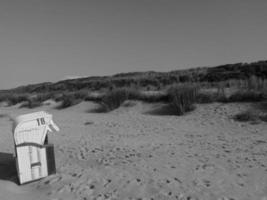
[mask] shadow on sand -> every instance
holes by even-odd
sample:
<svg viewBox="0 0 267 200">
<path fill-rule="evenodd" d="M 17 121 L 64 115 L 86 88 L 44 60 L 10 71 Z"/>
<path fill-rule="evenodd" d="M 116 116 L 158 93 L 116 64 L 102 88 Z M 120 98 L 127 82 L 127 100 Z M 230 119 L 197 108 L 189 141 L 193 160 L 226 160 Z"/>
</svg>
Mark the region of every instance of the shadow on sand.
<svg viewBox="0 0 267 200">
<path fill-rule="evenodd" d="M 0 152 L 0 180 L 7 180 L 13 182 L 17 184 L 18 182 L 16 168 L 16 162 L 14 157 L 13 154 L 9 153 Z"/>
<path fill-rule="evenodd" d="M 263 102 L 256 103 L 252 106 L 255 108 L 263 112 L 267 112 L 267 101 L 263 101 Z"/>
<path fill-rule="evenodd" d="M 168 104 L 161 104 L 159 105 L 158 105 L 146 112 L 144 112 L 144 114 L 155 115 L 176 115 L 177 117 L 177 112 L 174 107 Z"/>
<path fill-rule="evenodd" d="M 99 104 L 100 105 L 97 105 L 93 108 L 91 108 L 86 111 L 88 113 L 106 113 L 107 111 L 107 110 L 103 105 Z"/>
</svg>

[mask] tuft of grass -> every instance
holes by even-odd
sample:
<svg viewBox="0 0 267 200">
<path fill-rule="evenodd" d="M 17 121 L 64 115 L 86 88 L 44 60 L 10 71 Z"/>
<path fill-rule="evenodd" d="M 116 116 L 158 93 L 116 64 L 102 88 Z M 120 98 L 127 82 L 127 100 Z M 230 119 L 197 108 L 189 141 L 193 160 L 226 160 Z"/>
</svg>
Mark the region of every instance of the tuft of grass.
<svg viewBox="0 0 267 200">
<path fill-rule="evenodd" d="M 88 94 L 89 93 L 85 90 L 78 90 L 80 91 L 72 92 L 67 92 L 60 95 L 54 95 L 54 100 L 57 102 L 61 101 L 61 105 L 56 108 L 61 109 L 62 109 L 78 104 L 84 100 L 87 100 Z"/>
<path fill-rule="evenodd" d="M 82 99 L 76 98 L 75 97 L 75 96 L 71 94 L 72 95 L 64 95 L 59 99 L 57 100 L 60 101 L 61 101 L 61 105 L 56 108 L 60 109 L 63 109 L 69 107 L 70 107 L 79 103 L 83 100 Z"/>
<path fill-rule="evenodd" d="M 185 85 L 175 85 L 169 88 L 167 92 L 167 93 L 169 97 L 169 102 L 172 107 L 176 110 L 178 115 L 182 115 L 189 111 L 191 111 L 195 108 L 194 104 L 196 103 L 197 97 L 197 87 L 193 85 L 187 85 L 183 84 Z"/>
<path fill-rule="evenodd" d="M 20 104 L 20 108 L 28 108 L 32 109 L 33 108 L 40 107 L 42 104 L 42 102 L 35 99 L 29 99 L 23 103 L 22 104 L 21 106 Z"/>
<path fill-rule="evenodd" d="M 99 101 L 104 111 L 108 112 L 120 107 L 123 103 L 124 101 L 129 100 L 139 100 L 147 102 L 152 102 L 167 101 L 168 99 L 168 95 L 164 93 L 160 92 L 142 92 L 130 87 L 126 87 L 122 88 L 114 88 L 101 96 Z"/>
<path fill-rule="evenodd" d="M 19 94 L 9 93 L 7 94 L 2 94 L 0 95 L 0 99 L 1 103 L 3 101 L 7 102 L 9 106 L 15 105 L 24 101 L 27 101 L 29 99 L 29 95 L 27 94 Z"/>
<path fill-rule="evenodd" d="M 46 92 L 48 93 L 39 93 L 35 96 L 34 100 L 35 98 L 35 101 L 42 103 L 43 102 L 50 99 L 54 99 L 55 98 L 55 94 L 51 92 Z"/>
<path fill-rule="evenodd" d="M 121 105 L 124 101 L 129 99 L 131 97 L 132 99 L 135 94 L 131 93 L 127 88 L 118 88 L 110 91 L 103 95 L 103 96 L 100 103 L 106 112 L 112 111 L 113 110 L 121 106 Z"/>
<path fill-rule="evenodd" d="M 245 122 L 252 121 L 256 121 L 258 120 L 258 116 L 254 113 L 250 111 L 244 111 L 246 112 L 242 112 L 240 113 L 235 115 L 234 118 L 236 121 Z"/>
<path fill-rule="evenodd" d="M 256 112 L 249 111 L 246 111 L 239 113 L 234 116 L 233 119 L 240 122 L 258 122 L 260 121 L 267 122 L 267 115 L 266 113 L 262 113 L 260 114 Z"/>
<path fill-rule="evenodd" d="M 21 108 L 34 108 L 42 106 L 42 103 L 47 100 L 49 99 L 53 99 L 54 98 L 54 94 L 52 93 L 38 93 L 38 94 L 31 96 L 33 97 L 28 96 L 20 107 Z"/>
<path fill-rule="evenodd" d="M 200 103 L 204 103 L 221 102 L 225 103 L 238 102 L 260 102 L 266 99 L 266 98 L 263 92 L 262 91 L 244 90 L 238 90 L 227 96 L 225 93 L 205 92 L 199 92 L 197 95 L 197 102 Z"/>
<path fill-rule="evenodd" d="M 72 93 L 75 99 L 80 99 L 85 100 L 88 96 L 88 91 L 86 90 L 79 90 L 81 91 L 77 91 L 73 93 Z"/>
</svg>

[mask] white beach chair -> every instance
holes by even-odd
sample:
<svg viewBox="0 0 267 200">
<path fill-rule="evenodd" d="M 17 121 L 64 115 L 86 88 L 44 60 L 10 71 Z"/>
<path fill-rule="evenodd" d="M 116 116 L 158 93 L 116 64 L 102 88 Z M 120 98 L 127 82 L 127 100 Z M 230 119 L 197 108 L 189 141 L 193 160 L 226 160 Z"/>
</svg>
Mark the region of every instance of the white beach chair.
<svg viewBox="0 0 267 200">
<path fill-rule="evenodd" d="M 55 162 L 53 145 L 48 143 L 48 138 L 47 133 L 52 131 L 52 129 L 59 131 L 58 126 L 53 122 L 52 115 L 42 111 L 41 112 L 37 112 L 19 116 L 16 118 L 13 124 L 13 128 L 14 138 L 17 166 L 18 176 L 20 184 L 30 182 L 47 176 L 55 172 Z"/>
</svg>

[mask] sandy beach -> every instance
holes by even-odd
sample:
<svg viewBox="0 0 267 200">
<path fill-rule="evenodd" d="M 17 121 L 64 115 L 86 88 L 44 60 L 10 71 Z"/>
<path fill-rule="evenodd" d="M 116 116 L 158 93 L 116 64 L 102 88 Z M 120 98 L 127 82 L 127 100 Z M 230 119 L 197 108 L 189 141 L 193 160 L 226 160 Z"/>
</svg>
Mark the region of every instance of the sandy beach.
<svg viewBox="0 0 267 200">
<path fill-rule="evenodd" d="M 120 108 L 109 113 L 95 113 L 97 105 L 90 102 L 85 102 L 63 110 L 54 109 L 53 106 L 45 106 L 34 109 L 20 109 L 16 106 L 8 107 L 1 107 L 0 131 L 1 138 L 0 143 L 0 188 L 1 200 L 26 199 L 56 200 L 75 199 L 81 200 L 90 199 L 114 199 L 122 200 L 129 199 L 155 200 L 159 199 L 200 200 L 267 200 L 267 144 L 266 123 L 245 123 L 237 122 L 232 119 L 233 115 L 247 109 L 250 104 L 224 104 L 218 103 L 197 105 L 197 109 L 183 116 L 175 116 L 168 110 L 164 104 L 148 104 L 135 101 L 126 103 Z M 54 115 L 54 120 L 62 130 L 58 133 L 50 134 L 49 139 L 55 146 L 55 151 L 57 170 L 56 174 L 26 185 L 18 186 L 16 178 L 16 170 L 13 157 L 14 151 L 13 137 L 11 132 L 12 118 L 19 115 L 40 110 L 44 110 Z"/>
</svg>

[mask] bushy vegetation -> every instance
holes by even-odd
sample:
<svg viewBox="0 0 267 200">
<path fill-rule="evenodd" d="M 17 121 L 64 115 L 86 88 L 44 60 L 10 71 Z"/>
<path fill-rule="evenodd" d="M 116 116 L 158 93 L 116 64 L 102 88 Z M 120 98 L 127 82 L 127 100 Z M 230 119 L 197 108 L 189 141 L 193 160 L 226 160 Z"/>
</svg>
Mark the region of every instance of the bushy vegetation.
<svg viewBox="0 0 267 200">
<path fill-rule="evenodd" d="M 29 99 L 29 95 L 27 94 L 21 94 L 7 93 L 4 93 L 0 94 L 0 102 L 3 102 L 4 101 L 8 103 L 8 105 L 14 105 L 20 103 L 24 101 L 27 101 Z"/>
<path fill-rule="evenodd" d="M 224 103 L 243 102 L 259 102 L 264 100 L 265 99 L 266 99 L 264 92 L 260 91 L 239 90 L 238 90 L 233 92 L 228 96 L 225 94 L 219 94 L 215 92 L 199 92 L 197 95 L 197 102 L 200 103 L 205 103 L 220 102 Z"/>
<path fill-rule="evenodd" d="M 264 93 L 259 91 L 245 90 L 246 91 L 241 90 L 239 91 L 238 91 L 234 93 L 227 98 L 227 102 L 256 102 L 264 100 Z"/>
<path fill-rule="evenodd" d="M 170 103 L 174 108 L 177 112 L 178 115 L 182 115 L 185 113 L 194 109 L 194 104 L 196 103 L 197 99 L 197 87 L 193 85 L 173 85 L 175 86 L 171 86 L 168 90 L 168 94 Z"/>
<path fill-rule="evenodd" d="M 256 121 L 258 118 L 258 116 L 254 113 L 250 111 L 246 111 L 235 115 L 234 118 L 236 121 L 244 122 L 251 121 Z"/>
<path fill-rule="evenodd" d="M 246 111 L 236 114 L 234 117 L 235 120 L 241 122 L 257 122 L 262 121 L 267 122 L 267 114 L 265 113 L 254 112 L 250 110 L 249 110 L 247 111 Z"/>
<path fill-rule="evenodd" d="M 201 103 L 199 104 L 206 103 L 212 103 L 218 101 L 218 94 L 213 92 L 198 92 L 196 98 L 197 103 Z"/>
<path fill-rule="evenodd" d="M 105 110 L 108 111 L 118 108 L 125 100 L 139 100 L 147 102 L 168 102 L 176 109 L 178 114 L 182 114 L 194 108 L 194 103 L 203 103 L 222 102 L 226 103 L 233 102 L 255 102 L 267 99 L 267 61 L 261 61 L 253 63 L 241 63 L 225 65 L 211 68 L 206 67 L 193 69 L 168 72 L 135 72 L 102 77 L 92 77 L 61 81 L 56 83 L 44 83 L 24 86 L 7 91 L 0 91 L 0 102 L 5 102 L 9 105 L 14 105 L 23 102 L 22 107 L 33 108 L 42 105 L 42 102 L 52 99 L 62 104 L 59 108 L 65 108 L 76 104 L 82 101 L 94 101 L 100 103 Z"/>
<path fill-rule="evenodd" d="M 48 93 L 39 93 L 34 96 L 34 100 L 37 102 L 40 102 L 41 103 L 45 101 L 50 99 L 54 99 L 55 97 L 55 93 L 51 92 L 46 92 Z"/>
<path fill-rule="evenodd" d="M 198 94 L 197 99 L 198 103 L 225 102 L 223 103 L 240 102 L 258 102 L 267 99 L 267 81 L 258 77 L 254 76 L 252 76 L 245 80 L 230 80 L 225 82 L 211 83 L 205 83 L 205 86 L 203 87 L 203 84 L 200 84 L 201 89 Z M 203 91 L 203 88 L 207 89 Z"/>
<path fill-rule="evenodd" d="M 129 90 L 126 88 L 117 88 L 119 89 L 114 89 L 106 93 L 102 98 L 100 102 L 103 107 L 105 111 L 109 111 L 113 110 L 117 108 L 126 100 L 131 99 L 135 97 L 136 97 L 135 91 L 131 90 Z"/>
<path fill-rule="evenodd" d="M 80 96 L 80 95 L 75 93 L 71 93 L 69 94 L 64 94 L 56 99 L 56 101 L 60 101 L 62 103 L 56 108 L 61 109 L 63 109 L 77 104 L 81 102 L 82 101 L 83 101 L 84 96 Z"/>
<path fill-rule="evenodd" d="M 115 76 L 91 77 L 60 81 L 56 83 L 44 83 L 25 86 L 20 87 L 10 90 L 11 92 L 19 94 L 31 93 L 71 92 L 85 90 L 96 91 L 103 90 L 107 90 L 111 87 L 117 88 L 128 87 L 144 90 L 162 90 L 173 84 L 180 83 L 194 82 L 203 83 L 208 83 L 211 87 L 213 83 L 222 82 L 228 82 L 229 86 L 232 80 L 239 80 L 241 81 L 250 79 L 250 77 L 257 77 L 256 80 L 251 79 L 251 85 L 249 82 L 247 87 L 253 86 L 253 82 L 258 84 L 256 85 L 265 85 L 262 80 L 267 79 L 267 61 L 258 61 L 260 62 L 248 63 L 240 63 L 223 65 L 215 67 L 206 67 L 184 70 L 179 70 L 168 72 L 135 72 L 113 75 Z"/>
<path fill-rule="evenodd" d="M 139 91 L 135 89 L 129 87 L 126 87 L 122 88 L 114 88 L 111 90 L 103 94 L 99 100 L 96 102 L 99 102 L 102 106 L 106 112 L 113 110 L 119 107 L 123 104 L 124 101 L 129 100 L 138 100 L 146 102 L 167 102 L 169 99 L 168 94 L 165 92 L 155 92 Z"/>
<path fill-rule="evenodd" d="M 30 109 L 38 107 L 42 105 L 42 102 L 34 99 L 28 99 L 28 100 L 23 102 L 20 106 L 20 108 L 32 108 Z"/>
</svg>

